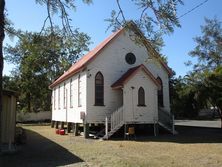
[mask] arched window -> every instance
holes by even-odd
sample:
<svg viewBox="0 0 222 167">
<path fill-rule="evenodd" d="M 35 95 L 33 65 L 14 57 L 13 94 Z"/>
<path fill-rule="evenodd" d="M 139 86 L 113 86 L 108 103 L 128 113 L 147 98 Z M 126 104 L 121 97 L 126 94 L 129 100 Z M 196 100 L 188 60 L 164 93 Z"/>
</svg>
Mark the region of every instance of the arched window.
<svg viewBox="0 0 222 167">
<path fill-rule="evenodd" d="M 157 79 L 157 81 L 160 85 L 161 86 L 159 90 L 158 91 L 158 106 L 163 107 L 164 106 L 163 103 L 163 85 L 162 81 L 160 77 L 157 77 L 156 81 Z"/>
<path fill-rule="evenodd" d="M 101 72 L 98 72 L 95 77 L 95 105 L 98 106 L 103 106 L 104 104 L 104 80 L 103 76 Z"/>
<path fill-rule="evenodd" d="M 145 106 L 145 92 L 143 88 L 141 86 L 138 91 L 138 106 Z"/>
</svg>

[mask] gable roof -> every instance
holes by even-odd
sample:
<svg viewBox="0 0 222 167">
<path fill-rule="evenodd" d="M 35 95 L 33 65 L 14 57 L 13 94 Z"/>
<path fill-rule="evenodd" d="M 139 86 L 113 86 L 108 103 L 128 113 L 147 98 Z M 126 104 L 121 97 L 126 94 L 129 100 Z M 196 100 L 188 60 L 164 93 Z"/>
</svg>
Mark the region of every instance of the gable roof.
<svg viewBox="0 0 222 167">
<path fill-rule="evenodd" d="M 156 51 L 148 39 L 146 39 L 146 38 L 141 31 L 133 21 L 130 21 L 128 25 L 128 27 L 130 27 L 136 34 L 136 35 L 140 36 L 141 39 L 140 39 L 143 44 L 144 44 L 147 49 L 148 52 L 152 54 L 152 56 L 154 56 L 160 63 L 164 68 L 167 71 L 168 75 L 172 76 L 173 74 L 173 72 L 168 66 L 161 58 L 160 54 Z"/>
<path fill-rule="evenodd" d="M 103 49 L 111 43 L 111 41 L 120 35 L 126 27 L 132 28 L 142 39 L 144 44 L 147 49 L 152 51 L 154 56 L 158 59 L 161 64 L 168 73 L 170 75 L 172 75 L 172 71 L 171 70 L 162 60 L 159 55 L 152 46 L 150 42 L 146 39 L 142 33 L 132 21 L 125 27 L 124 27 L 117 31 L 107 38 L 101 43 L 92 50 L 85 55 L 78 61 L 74 64 L 65 72 L 56 80 L 48 87 L 51 88 L 52 88 L 59 84 L 80 71 L 85 68 L 87 64 L 93 60 Z"/>
<path fill-rule="evenodd" d="M 74 64 L 56 80 L 48 87 L 52 88 L 65 80 L 77 73 L 82 69 L 91 61 L 97 56 L 100 52 L 104 48 L 115 38 L 123 31 L 123 28 L 121 28 L 121 29 L 117 31 L 107 38 L 92 50 L 85 55 L 78 61 Z"/>
<path fill-rule="evenodd" d="M 160 84 L 158 82 L 149 70 L 142 64 L 141 65 L 131 68 L 119 78 L 116 82 L 111 85 L 112 88 L 114 89 L 118 89 L 123 87 L 125 83 L 126 84 L 139 70 L 143 70 L 148 77 L 155 83 L 153 84 L 156 84 L 158 88 L 160 88 Z"/>
</svg>

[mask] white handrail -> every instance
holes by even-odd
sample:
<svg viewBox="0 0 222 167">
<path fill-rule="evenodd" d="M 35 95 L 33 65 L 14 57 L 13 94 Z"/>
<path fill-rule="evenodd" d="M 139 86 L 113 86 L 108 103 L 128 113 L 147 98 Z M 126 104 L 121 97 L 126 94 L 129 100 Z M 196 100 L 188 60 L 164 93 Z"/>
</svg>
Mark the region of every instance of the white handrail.
<svg viewBox="0 0 222 167">
<path fill-rule="evenodd" d="M 159 118 L 159 119 L 158 121 L 163 124 L 169 128 L 173 131 L 174 131 L 173 127 L 174 129 L 174 119 L 173 114 L 170 113 L 166 111 L 162 108 L 159 108 L 158 114 Z"/>
<path fill-rule="evenodd" d="M 123 120 L 123 107 L 122 106 L 119 108 L 111 114 L 111 130 L 116 129 L 114 128 L 118 126 L 118 125 L 122 124 Z"/>
</svg>

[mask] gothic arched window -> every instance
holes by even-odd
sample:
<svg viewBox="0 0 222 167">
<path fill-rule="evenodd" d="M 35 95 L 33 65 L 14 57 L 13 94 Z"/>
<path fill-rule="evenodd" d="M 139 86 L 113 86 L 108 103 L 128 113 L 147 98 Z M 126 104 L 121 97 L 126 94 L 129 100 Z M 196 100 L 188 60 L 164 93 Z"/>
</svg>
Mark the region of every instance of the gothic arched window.
<svg viewBox="0 0 222 167">
<path fill-rule="evenodd" d="M 138 91 L 138 106 L 145 106 L 145 92 L 143 88 L 141 86 Z"/>
<path fill-rule="evenodd" d="M 98 106 L 103 106 L 104 104 L 104 80 L 103 76 L 101 72 L 98 72 L 95 77 L 95 105 Z"/>
<path fill-rule="evenodd" d="M 164 106 L 163 101 L 163 85 L 162 81 L 160 77 L 156 77 L 158 78 L 156 79 L 158 83 L 159 83 L 161 87 L 160 86 L 160 90 L 158 90 L 158 106 L 163 107 Z"/>
</svg>

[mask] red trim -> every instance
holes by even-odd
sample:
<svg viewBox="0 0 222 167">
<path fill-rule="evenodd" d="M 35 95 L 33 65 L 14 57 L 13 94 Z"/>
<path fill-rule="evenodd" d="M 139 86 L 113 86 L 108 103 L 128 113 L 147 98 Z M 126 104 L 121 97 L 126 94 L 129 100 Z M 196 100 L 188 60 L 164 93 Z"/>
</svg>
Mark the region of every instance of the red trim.
<svg viewBox="0 0 222 167">
<path fill-rule="evenodd" d="M 106 47 L 107 47 L 110 42 L 120 34 L 123 30 L 123 28 L 121 28 L 121 29 L 114 33 L 106 39 L 96 47 L 85 55 L 77 62 L 71 66 L 68 70 L 49 86 L 49 88 L 53 88 L 54 87 L 65 80 L 77 73 L 81 71 L 86 65 L 94 59 L 95 59 L 98 54 Z"/>
<path fill-rule="evenodd" d="M 111 85 L 112 88 L 114 89 L 118 89 L 123 87 L 125 83 L 126 84 L 139 70 L 143 70 L 152 81 L 157 85 L 157 86 L 159 90 L 160 86 L 158 82 L 157 82 L 155 78 L 149 70 L 142 64 L 141 65 L 134 67 L 130 69 L 119 78 L 116 82 Z"/>
<path fill-rule="evenodd" d="M 64 81 L 75 74 L 79 72 L 86 67 L 86 65 L 94 59 L 95 59 L 98 54 L 114 39 L 126 28 L 121 28 L 121 29 L 114 33 L 106 39 L 91 51 L 89 52 L 84 56 L 77 62 L 70 67 L 68 71 L 67 71 L 62 75 L 55 81 L 49 86 L 49 88 L 53 88 L 54 87 L 60 83 Z M 163 60 L 161 60 L 159 55 L 152 46 L 149 41 L 145 38 L 143 34 L 137 27 L 135 23 L 131 22 L 130 22 L 128 27 L 132 27 L 134 31 L 138 32 L 141 37 L 144 38 L 144 42 L 145 46 L 148 46 L 152 48 L 152 49 L 155 53 L 155 57 L 159 60 L 161 64 L 165 69 L 168 73 L 170 75 L 172 75 L 172 71 Z"/>
</svg>

